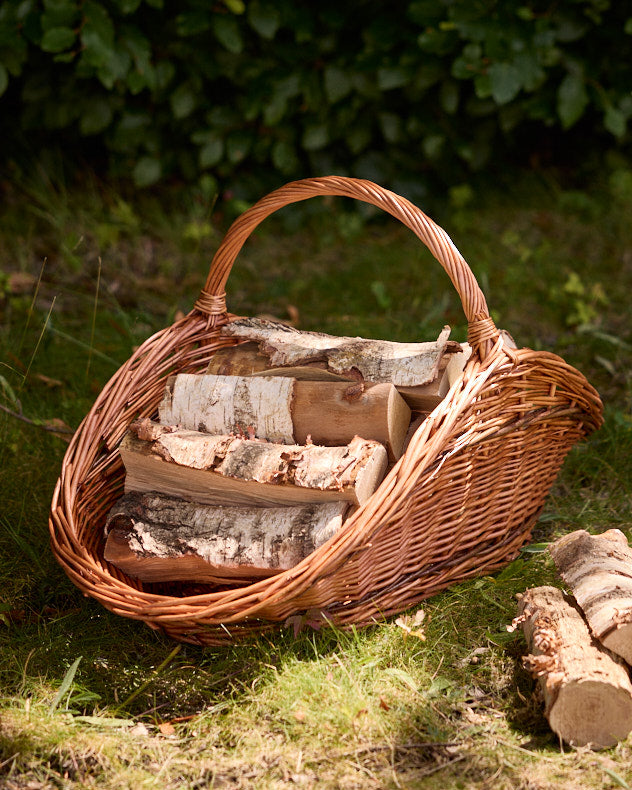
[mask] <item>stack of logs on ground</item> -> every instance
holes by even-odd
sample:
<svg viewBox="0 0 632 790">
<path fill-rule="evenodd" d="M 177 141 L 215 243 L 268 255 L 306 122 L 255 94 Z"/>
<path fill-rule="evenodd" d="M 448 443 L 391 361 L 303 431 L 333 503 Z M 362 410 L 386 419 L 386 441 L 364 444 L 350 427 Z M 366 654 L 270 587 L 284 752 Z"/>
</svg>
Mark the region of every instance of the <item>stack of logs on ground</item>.
<svg viewBox="0 0 632 790">
<path fill-rule="evenodd" d="M 365 503 L 403 452 L 417 427 L 446 394 L 454 378 L 462 373 L 470 348 L 448 340 L 447 326 L 435 342 L 409 344 L 331 336 L 297 330 L 280 323 L 256 319 L 237 319 L 221 329 L 232 344 L 215 353 L 205 374 L 179 374 L 168 379 L 156 421 L 145 417 L 134 422 L 119 447 L 125 470 L 125 494 L 108 514 L 104 558 L 129 575 L 146 582 L 191 582 L 222 585 L 243 585 L 294 566 L 331 538 L 354 511 Z"/>
<path fill-rule="evenodd" d="M 570 533 L 551 545 L 549 549 L 559 573 L 573 595 L 567 595 L 555 587 L 542 587 L 529 590 L 519 598 L 519 613 L 513 625 L 522 625 L 530 653 L 524 660 L 526 668 L 538 679 L 544 698 L 545 714 L 553 731 L 563 740 L 574 746 L 589 745 L 594 748 L 607 748 L 626 738 L 632 730 L 632 686 L 629 673 L 632 662 L 632 551 L 624 534 L 614 529 L 595 536 L 581 530 Z"/>
</svg>

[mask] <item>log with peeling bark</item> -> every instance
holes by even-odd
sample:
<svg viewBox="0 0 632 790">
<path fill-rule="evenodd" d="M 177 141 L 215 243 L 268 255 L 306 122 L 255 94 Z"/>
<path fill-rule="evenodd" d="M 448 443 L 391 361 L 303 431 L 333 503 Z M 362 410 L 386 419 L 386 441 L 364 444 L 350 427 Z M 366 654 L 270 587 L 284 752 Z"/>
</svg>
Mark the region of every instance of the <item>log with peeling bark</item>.
<svg viewBox="0 0 632 790">
<path fill-rule="evenodd" d="M 331 372 L 344 376 L 361 377 L 364 381 L 393 383 L 397 386 L 415 386 L 429 383 L 436 378 L 442 356 L 448 349 L 450 327 L 445 327 L 437 341 L 421 343 L 402 343 L 353 337 L 337 337 L 315 332 L 300 331 L 282 324 L 263 320 L 246 318 L 233 321 L 222 328 L 221 332 L 223 336 L 258 342 L 261 353 L 268 357 L 271 367 L 303 366 L 314 363 L 324 363 Z M 456 349 L 460 350 L 459 344 L 453 344 Z"/>
<path fill-rule="evenodd" d="M 146 419 L 133 424 L 121 443 L 119 450 L 126 469 L 125 491 L 155 491 L 205 504 L 246 504 L 269 506 L 342 500 L 358 505 L 363 504 L 380 484 L 387 467 L 387 452 L 380 443 L 356 437 L 345 446 L 338 447 L 283 445 L 231 435 L 217 436 L 156 424 Z"/>
<path fill-rule="evenodd" d="M 543 692 L 546 716 L 552 729 L 561 739 L 574 746 L 590 745 L 594 748 L 606 748 L 625 738 L 632 729 L 632 687 L 626 666 L 621 660 L 593 639 L 587 626 L 576 606 L 558 589 L 551 587 L 541 587 L 529 590 L 520 597 L 519 614 L 516 623 L 521 622 L 530 653 L 525 659 L 525 666 L 539 681 Z"/>
<path fill-rule="evenodd" d="M 582 610 L 593 634 L 606 647 L 624 658 L 628 664 L 632 664 L 632 550 L 625 535 L 620 530 L 612 529 L 598 535 L 592 535 L 581 529 L 565 535 L 548 548 L 564 582 L 568 585 Z"/>
<path fill-rule="evenodd" d="M 132 577 L 148 582 L 183 581 L 224 584 L 241 584 L 246 580 L 266 577 L 294 566 L 322 545 L 340 529 L 348 503 L 332 502 L 283 507 L 211 506 L 187 501 L 152 492 L 143 493 L 131 492 L 118 501 L 110 512 L 106 525 L 107 537 L 104 558 Z"/>
<path fill-rule="evenodd" d="M 400 343 L 369 339 L 332 336 L 320 333 L 300 331 L 282 324 L 258 319 L 239 319 L 222 328 L 223 335 L 246 341 L 236 346 L 220 349 L 210 361 L 207 372 L 225 375 L 291 375 L 296 379 L 329 380 L 335 378 L 376 383 L 393 383 L 412 410 L 431 411 L 445 396 L 449 388 L 463 369 L 471 353 L 470 345 L 448 341 L 450 329 L 445 327 L 436 342 L 416 343 Z"/>
<path fill-rule="evenodd" d="M 258 438 L 285 444 L 305 444 L 310 436 L 313 443 L 331 446 L 347 444 L 356 436 L 377 441 L 385 445 L 392 461 L 399 458 L 410 421 L 411 411 L 392 384 L 367 385 L 346 382 L 298 381 L 293 378 L 179 374 L 169 379 L 159 409 L 159 420 L 164 425 L 177 425 L 183 428 L 218 435 L 231 433 L 251 427 Z"/>
</svg>

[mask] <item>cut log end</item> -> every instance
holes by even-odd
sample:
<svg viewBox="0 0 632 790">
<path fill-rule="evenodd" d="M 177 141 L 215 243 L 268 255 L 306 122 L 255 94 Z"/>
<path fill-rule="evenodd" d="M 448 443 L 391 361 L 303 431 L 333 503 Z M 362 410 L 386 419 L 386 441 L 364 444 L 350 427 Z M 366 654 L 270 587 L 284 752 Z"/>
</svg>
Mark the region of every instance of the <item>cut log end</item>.
<svg viewBox="0 0 632 790">
<path fill-rule="evenodd" d="M 561 688 L 549 714 L 549 722 L 552 730 L 568 743 L 574 746 L 590 745 L 594 748 L 608 748 L 625 739 L 632 730 L 632 709 L 630 690 L 598 680 L 577 679 L 570 681 Z"/>
</svg>

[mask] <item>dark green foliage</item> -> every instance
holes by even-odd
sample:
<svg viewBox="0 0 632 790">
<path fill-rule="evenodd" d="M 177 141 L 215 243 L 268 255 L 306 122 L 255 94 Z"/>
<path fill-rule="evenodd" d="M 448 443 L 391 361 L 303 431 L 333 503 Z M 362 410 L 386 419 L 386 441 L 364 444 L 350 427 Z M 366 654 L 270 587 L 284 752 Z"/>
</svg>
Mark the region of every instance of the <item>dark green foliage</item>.
<svg viewBox="0 0 632 790">
<path fill-rule="evenodd" d="M 363 0 L 296 3 L 291 0 L 182 0 L 5 0 L 0 6 L 0 118 L 5 157 L 29 156 L 53 141 L 69 149 L 100 153 L 114 175 L 131 175 L 138 186 L 148 186 L 167 176 L 200 183 L 210 195 L 222 181 L 248 197 L 292 177 L 337 172 L 375 179 L 413 195 L 430 173 L 451 181 L 487 164 L 503 150 L 524 154 L 542 146 L 542 135 L 579 128 L 586 146 L 602 135 L 602 145 L 624 144 L 632 108 L 631 69 L 626 58 L 632 27 L 626 4 L 607 0 L 576 0 L 559 4 L 537 0 L 523 5 L 505 0 L 414 0 L 392 3 Z"/>
</svg>

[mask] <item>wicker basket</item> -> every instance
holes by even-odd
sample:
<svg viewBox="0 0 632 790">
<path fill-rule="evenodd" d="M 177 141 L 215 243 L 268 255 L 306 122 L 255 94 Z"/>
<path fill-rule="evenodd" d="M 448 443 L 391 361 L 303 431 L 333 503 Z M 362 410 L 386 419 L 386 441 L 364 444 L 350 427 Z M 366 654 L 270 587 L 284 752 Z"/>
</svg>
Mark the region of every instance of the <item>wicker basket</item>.
<svg viewBox="0 0 632 790">
<path fill-rule="evenodd" d="M 265 197 L 232 224 L 213 261 L 208 279 L 191 313 L 147 340 L 107 383 L 70 443 L 52 501 L 50 524 L 53 551 L 75 585 L 115 613 L 139 620 L 181 641 L 210 646 L 277 626 L 289 617 L 317 611 L 339 625 L 366 624 L 402 610 L 457 581 L 494 570 L 511 560 L 528 538 L 562 462 L 572 445 L 602 424 L 602 407 L 598 394 L 579 372 L 551 353 L 510 349 L 490 318 L 483 294 L 468 266 L 447 235 L 410 202 L 370 182 L 339 177 L 326 177 L 293 182 Z M 219 328 L 234 317 L 226 311 L 224 287 L 235 258 L 252 230 L 277 208 L 318 195 L 348 196 L 378 206 L 410 228 L 428 247 L 447 272 L 460 297 L 469 327 L 468 338 L 474 352 L 459 380 L 415 434 L 407 450 L 372 497 L 345 524 L 341 531 L 294 568 L 249 585 L 229 590 L 210 586 L 144 584 L 130 578 L 103 560 L 103 526 L 107 512 L 123 491 L 124 470 L 116 448 L 131 422 L 138 417 L 155 415 L 167 377 L 177 372 L 202 372 L 217 349 L 235 342 L 220 336 Z"/>
</svg>

